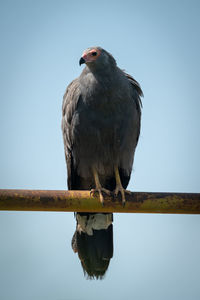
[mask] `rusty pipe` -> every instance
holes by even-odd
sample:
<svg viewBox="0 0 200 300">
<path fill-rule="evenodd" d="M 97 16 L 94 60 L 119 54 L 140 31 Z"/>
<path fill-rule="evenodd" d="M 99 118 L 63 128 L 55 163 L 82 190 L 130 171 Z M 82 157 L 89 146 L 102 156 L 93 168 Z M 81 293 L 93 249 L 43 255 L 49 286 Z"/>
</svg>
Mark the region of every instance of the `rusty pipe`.
<svg viewBox="0 0 200 300">
<path fill-rule="evenodd" d="M 121 196 L 115 197 L 104 195 L 105 202 L 104 206 L 101 205 L 98 195 L 91 196 L 89 191 L 76 191 L 54 190 L 24 190 L 0 189 L 0 210 L 25 211 L 54 211 L 77 212 L 105 212 L 138 213 L 151 213 L 196 214 L 200 214 L 200 193 L 178 193 L 134 192 L 126 195 L 126 204 L 123 208 L 121 200 Z"/>
</svg>

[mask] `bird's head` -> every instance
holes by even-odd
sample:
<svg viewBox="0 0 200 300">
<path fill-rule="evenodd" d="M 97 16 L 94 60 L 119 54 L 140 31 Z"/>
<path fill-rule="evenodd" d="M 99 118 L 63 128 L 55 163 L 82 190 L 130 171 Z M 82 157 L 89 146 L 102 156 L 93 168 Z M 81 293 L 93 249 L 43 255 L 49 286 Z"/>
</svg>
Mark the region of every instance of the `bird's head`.
<svg viewBox="0 0 200 300">
<path fill-rule="evenodd" d="M 79 65 L 84 64 L 85 64 L 89 67 L 105 67 L 105 65 L 112 64 L 116 65 L 116 63 L 114 59 L 111 54 L 107 52 L 107 51 L 100 47 L 89 47 L 91 48 L 87 48 L 83 53 L 79 61 Z"/>
<path fill-rule="evenodd" d="M 79 64 L 80 65 L 86 63 L 84 64 L 89 64 L 95 62 L 99 57 L 101 55 L 102 49 L 101 49 L 98 47 L 92 47 L 87 49 L 86 49 L 83 53 L 80 59 Z"/>
</svg>

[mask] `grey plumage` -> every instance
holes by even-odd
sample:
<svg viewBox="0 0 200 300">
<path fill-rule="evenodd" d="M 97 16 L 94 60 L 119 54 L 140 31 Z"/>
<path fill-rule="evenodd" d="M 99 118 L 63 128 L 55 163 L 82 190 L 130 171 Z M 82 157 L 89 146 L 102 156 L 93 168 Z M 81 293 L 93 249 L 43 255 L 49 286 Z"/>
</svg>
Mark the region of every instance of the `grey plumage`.
<svg viewBox="0 0 200 300">
<path fill-rule="evenodd" d="M 80 62 L 85 62 L 86 66 L 79 77 L 73 81 L 68 87 L 63 98 L 62 117 L 62 127 L 68 175 L 68 189 L 93 189 L 98 185 L 94 177 L 95 171 L 98 176 L 102 187 L 112 191 L 116 188 L 117 182 L 115 170 L 118 169 L 123 189 L 126 189 L 129 181 L 133 163 L 135 150 L 138 140 L 140 132 L 141 108 L 141 101 L 142 91 L 139 84 L 129 75 L 117 67 L 115 60 L 112 55 L 100 47 L 92 47 L 85 50 Z"/>
</svg>

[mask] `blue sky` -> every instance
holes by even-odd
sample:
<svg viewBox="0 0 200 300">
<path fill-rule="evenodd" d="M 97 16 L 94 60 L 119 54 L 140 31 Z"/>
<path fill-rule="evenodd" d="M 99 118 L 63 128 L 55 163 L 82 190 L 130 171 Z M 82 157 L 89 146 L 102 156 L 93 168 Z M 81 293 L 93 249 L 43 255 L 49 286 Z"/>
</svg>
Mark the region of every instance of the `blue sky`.
<svg viewBox="0 0 200 300">
<path fill-rule="evenodd" d="M 61 132 L 60 128 L 62 97 L 66 87 L 81 71 L 78 61 L 84 49 L 91 45 L 100 45 L 112 53 L 116 59 L 119 66 L 134 76 L 140 83 L 144 91 L 142 127 L 142 133 L 136 156 L 133 175 L 130 185 L 131 189 L 150 191 L 170 191 L 195 192 L 199 191 L 199 154 L 200 150 L 199 135 L 199 53 L 200 49 L 199 36 L 199 5 L 194 1 L 139 1 L 109 2 L 101 1 L 101 5 L 91 1 L 70 3 L 70 1 L 34 1 L 6 1 L 1 4 L 2 41 L 1 46 L 1 119 L 1 175 L 0 180 L 2 188 L 65 188 L 66 176 Z"/>
<path fill-rule="evenodd" d="M 1 64 L 0 73 L 1 88 L 0 93 L 0 138 L 1 142 L 0 157 L 0 188 L 49 189 L 66 189 L 66 171 L 61 130 L 61 114 L 62 98 L 67 85 L 80 74 L 82 68 L 77 64 L 84 49 L 93 45 L 99 45 L 112 53 L 120 67 L 132 75 L 141 85 L 144 93 L 142 117 L 142 131 L 135 158 L 134 169 L 129 186 L 131 191 L 200 192 L 200 141 L 199 137 L 200 121 L 199 117 L 200 105 L 200 62 L 199 58 L 200 48 L 200 1 L 147 1 L 143 0 L 139 1 L 21 1 L 0 1 L 1 42 L 0 55 Z M 200 291 L 195 279 L 199 276 L 199 263 L 198 254 L 200 247 L 197 237 L 200 220 L 199 216 L 143 215 L 118 214 L 115 218 L 115 255 L 106 280 L 101 284 L 107 292 L 112 286 L 113 298 L 118 299 L 119 295 L 114 288 L 114 282 L 125 287 L 120 269 L 131 278 L 130 260 L 132 252 L 139 259 L 134 261 L 134 270 L 140 271 L 135 289 L 136 299 L 148 299 L 143 284 L 149 292 L 149 299 L 193 299 L 199 299 Z M 46 213 L 11 213 L 1 212 L 0 217 L 1 228 L 5 228 L 2 238 L 5 265 L 3 299 L 14 299 L 8 289 L 9 281 L 5 275 L 19 273 L 22 279 L 27 270 L 22 254 L 29 250 L 30 275 L 26 292 L 33 289 L 31 282 L 31 275 L 40 269 L 33 270 L 34 261 L 38 256 L 45 261 L 45 254 L 52 245 L 51 237 L 59 247 L 53 246 L 54 252 L 50 252 L 51 256 L 60 255 L 64 259 L 66 250 L 70 270 L 74 267 L 72 278 L 79 278 L 87 297 L 86 289 L 92 285 L 83 279 L 78 260 L 71 251 L 69 242 L 75 226 L 72 214 Z M 11 251 L 13 238 L 15 248 L 19 256 L 12 260 L 16 265 L 16 270 L 9 262 L 9 255 L 15 257 Z M 72 299 L 71 295 L 65 293 L 63 281 L 57 285 L 62 292 L 62 299 Z M 56 269 L 59 276 L 61 260 L 52 262 L 52 268 Z M 161 290 L 165 288 L 165 282 L 172 283 L 165 298 Z M 13 275 L 13 284 L 18 290 L 19 299 L 23 299 L 20 288 L 20 282 L 15 283 Z M 43 290 L 41 286 L 36 299 L 46 295 L 47 288 Z M 132 281 L 127 284 L 127 296 L 132 295 Z M 63 245 L 64 241 L 69 244 L 62 254 L 58 254 Z M 46 285 L 51 287 L 54 274 L 52 270 L 52 278 L 47 278 Z M 144 248 L 151 252 L 147 256 L 149 264 L 144 258 Z M 78 291 L 73 299 L 84 299 Z M 178 278 L 187 279 L 183 287 Z M 66 277 L 69 271 L 62 270 L 62 277 Z M 159 257 L 159 249 L 165 254 L 165 258 Z M 53 292 L 50 287 L 49 299 L 53 299 Z M 92 287 L 98 289 L 100 284 L 96 282 Z M 26 238 L 29 246 L 21 241 Z M 177 268 L 174 260 L 175 254 L 177 258 Z M 159 282 L 160 290 L 156 286 L 155 282 Z M 158 261 L 152 254 L 158 254 Z M 192 273 L 188 278 L 187 269 Z M 191 298 L 190 286 L 194 294 Z M 48 227 L 53 231 L 51 236 Z M 134 238 L 129 238 L 132 233 Z"/>
</svg>

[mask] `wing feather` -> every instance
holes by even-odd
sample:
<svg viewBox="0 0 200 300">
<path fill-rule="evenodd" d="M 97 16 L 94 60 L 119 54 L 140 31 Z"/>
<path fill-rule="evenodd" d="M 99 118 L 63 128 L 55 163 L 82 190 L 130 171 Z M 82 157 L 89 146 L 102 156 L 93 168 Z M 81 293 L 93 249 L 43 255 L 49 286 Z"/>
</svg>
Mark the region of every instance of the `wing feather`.
<svg viewBox="0 0 200 300">
<path fill-rule="evenodd" d="M 143 93 L 139 83 L 130 75 L 123 70 L 122 70 L 125 75 L 131 84 L 134 91 L 133 96 L 133 101 L 135 102 L 138 115 L 137 130 L 136 143 L 135 148 L 136 148 L 139 138 L 140 133 L 141 121 L 141 114 L 142 104 L 141 97 L 143 97 Z M 128 173 L 124 170 L 120 168 L 119 171 L 122 184 L 124 188 L 126 188 L 129 182 L 131 174 L 126 174 Z"/>
<path fill-rule="evenodd" d="M 132 85 L 138 94 L 137 101 L 136 99 L 137 104 L 137 108 L 141 109 L 142 107 L 142 102 L 140 97 L 141 97 L 145 96 L 143 94 L 143 92 L 139 83 L 130 75 L 124 71 L 123 71 L 125 75 L 128 79 L 129 81 Z"/>
<path fill-rule="evenodd" d="M 74 164 L 73 153 L 73 140 L 72 121 L 73 117 L 78 106 L 78 103 L 81 96 L 80 92 L 78 79 L 75 79 L 69 84 L 63 97 L 62 114 L 62 129 L 64 144 L 65 157 L 67 166 L 68 180 L 67 178 L 68 186 L 69 190 L 78 189 L 80 188 L 80 178 L 77 172 L 77 170 Z"/>
<path fill-rule="evenodd" d="M 138 128 L 137 141 L 138 142 L 139 137 L 140 133 L 141 121 L 141 114 L 142 104 L 141 97 L 144 97 L 143 92 L 139 83 L 130 75 L 124 71 L 123 71 L 125 75 L 128 79 L 136 93 L 135 92 L 136 97 L 134 97 L 134 100 L 136 104 L 136 108 L 138 112 Z M 135 148 L 137 145 L 137 143 L 136 143 Z"/>
</svg>

